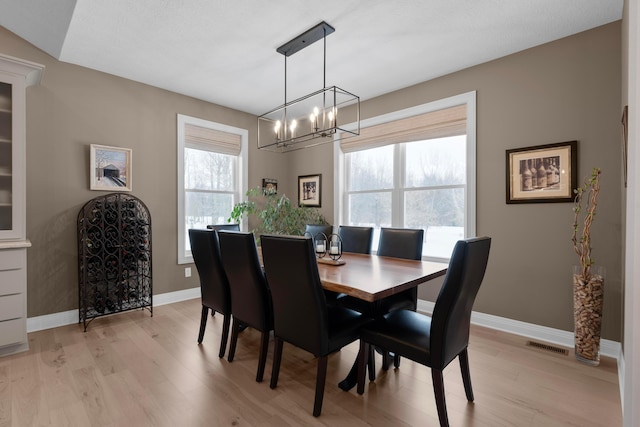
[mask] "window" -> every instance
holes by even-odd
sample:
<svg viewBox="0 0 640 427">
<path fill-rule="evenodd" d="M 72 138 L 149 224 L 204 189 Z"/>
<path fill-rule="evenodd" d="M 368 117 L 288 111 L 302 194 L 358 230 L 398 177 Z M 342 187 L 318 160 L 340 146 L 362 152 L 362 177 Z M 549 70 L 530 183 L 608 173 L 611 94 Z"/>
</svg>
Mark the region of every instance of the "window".
<svg viewBox="0 0 640 427">
<path fill-rule="evenodd" d="M 466 94 L 363 121 L 360 136 L 337 141 L 335 151 L 339 168 L 336 193 L 341 195 L 336 214 L 342 224 L 375 227 L 373 249 L 377 247 L 380 227 L 422 228 L 426 230 L 423 257 L 440 260 L 449 258 L 456 241 L 475 234 L 475 92 Z"/>
<path fill-rule="evenodd" d="M 247 181 L 247 164 L 248 134 L 247 130 L 178 114 L 178 264 L 193 262 L 188 235 L 188 229 L 193 228 L 205 229 L 207 225 L 224 223 L 235 205 L 246 191 Z"/>
</svg>

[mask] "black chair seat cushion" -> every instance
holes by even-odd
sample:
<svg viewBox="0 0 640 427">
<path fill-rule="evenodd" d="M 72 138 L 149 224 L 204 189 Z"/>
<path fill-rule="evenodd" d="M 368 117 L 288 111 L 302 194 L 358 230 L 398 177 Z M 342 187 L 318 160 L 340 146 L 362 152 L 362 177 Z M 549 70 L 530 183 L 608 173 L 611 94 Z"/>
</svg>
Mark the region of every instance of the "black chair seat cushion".
<svg viewBox="0 0 640 427">
<path fill-rule="evenodd" d="M 427 366 L 431 366 L 431 358 L 430 343 L 431 317 L 409 310 L 395 310 L 361 329 L 361 339 L 377 347 L 393 349 L 395 353 Z"/>
<path fill-rule="evenodd" d="M 362 326 L 370 322 L 371 318 L 367 317 L 356 311 L 345 308 L 333 306 L 327 306 L 328 316 L 328 347 L 325 354 L 332 353 L 349 344 L 359 337 L 359 333 Z"/>
</svg>

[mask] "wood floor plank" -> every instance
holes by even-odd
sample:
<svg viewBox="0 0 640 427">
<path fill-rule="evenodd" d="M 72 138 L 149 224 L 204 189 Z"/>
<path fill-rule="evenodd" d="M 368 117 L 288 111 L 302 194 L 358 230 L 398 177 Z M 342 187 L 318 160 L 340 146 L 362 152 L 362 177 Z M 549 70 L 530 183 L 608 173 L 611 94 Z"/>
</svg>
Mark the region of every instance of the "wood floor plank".
<svg viewBox="0 0 640 427">
<path fill-rule="evenodd" d="M 46 397 L 47 392 L 46 387 L 40 375 L 40 365 L 38 353 L 29 352 L 11 356 L 11 370 L 10 372 L 12 396 L 12 403 L 11 412 L 12 426 L 30 426 L 49 425 L 50 423 L 48 403 Z"/>
<path fill-rule="evenodd" d="M 413 426 L 438 425 L 430 369 L 403 358 L 399 369 L 381 370 L 381 358 L 376 355 L 377 377 L 375 382 L 367 382 L 364 395 L 340 390 L 336 385 L 348 372 L 357 354 L 358 344 L 354 343 L 329 357 L 322 416 L 312 417 L 317 360 L 306 352 L 285 343 L 278 387 L 273 391 L 269 386 L 274 348 L 271 341 L 263 383 L 255 382 L 260 333 L 250 328 L 240 333 L 235 360 L 231 363 L 218 356 L 223 317 L 219 314 L 209 319 L 203 343 L 197 344 L 201 302 L 196 299 L 154 308 L 153 317 L 144 309 L 96 319 L 85 334 L 81 325 L 71 325 L 29 334 L 30 351 L 0 359 L 0 427 L 51 426 L 161 426 L 370 426 Z M 469 356 L 475 403 L 467 402 L 457 360 L 445 369 L 444 376 L 447 405 L 451 426 L 495 427 L 622 426 L 622 420 L 616 362 L 604 357 L 599 367 L 590 367 L 576 361 L 572 353 L 560 355 L 526 345 L 527 338 L 474 326 L 471 331 Z"/>
<path fill-rule="evenodd" d="M 9 373 L 10 367 L 8 362 L 3 362 L 0 358 L 0 427 L 10 427 L 12 422 L 11 416 L 12 394 L 11 379 L 10 381 Z"/>
</svg>

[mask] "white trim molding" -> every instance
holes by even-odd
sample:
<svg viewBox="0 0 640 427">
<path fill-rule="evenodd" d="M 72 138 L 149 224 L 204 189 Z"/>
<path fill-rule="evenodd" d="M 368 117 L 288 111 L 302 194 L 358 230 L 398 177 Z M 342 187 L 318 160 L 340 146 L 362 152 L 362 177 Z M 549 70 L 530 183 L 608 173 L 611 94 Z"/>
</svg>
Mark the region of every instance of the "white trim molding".
<svg viewBox="0 0 640 427">
<path fill-rule="evenodd" d="M 517 335 L 569 348 L 574 348 L 574 336 L 573 332 L 560 330 L 510 319 L 492 315 L 476 312 L 472 312 L 471 322 L 476 325 Z M 605 339 L 601 339 L 601 355 L 614 358 L 620 363 L 621 355 L 621 343 Z M 433 302 L 422 300 L 418 300 L 418 311 L 427 314 L 431 314 L 434 306 Z"/>
<path fill-rule="evenodd" d="M 27 333 L 63 326 L 80 323 L 78 309 L 29 318 L 27 320 Z M 155 295 L 153 297 L 153 306 L 160 306 L 182 301 L 199 298 L 201 297 L 200 287 L 197 287 L 178 291 Z"/>
</svg>

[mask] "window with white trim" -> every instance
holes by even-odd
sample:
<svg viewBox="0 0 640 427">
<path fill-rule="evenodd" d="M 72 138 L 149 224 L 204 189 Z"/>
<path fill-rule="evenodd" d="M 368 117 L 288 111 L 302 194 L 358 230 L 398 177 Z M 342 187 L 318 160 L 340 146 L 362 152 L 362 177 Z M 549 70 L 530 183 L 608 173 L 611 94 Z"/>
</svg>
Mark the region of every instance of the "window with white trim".
<svg viewBox="0 0 640 427">
<path fill-rule="evenodd" d="M 341 224 L 375 227 L 373 249 L 377 248 L 380 227 L 422 228 L 426 231 L 422 255 L 428 259 L 449 259 L 456 240 L 475 235 L 475 92 L 466 94 L 363 121 L 360 135 L 337 142 L 339 171 L 337 194 L 341 195 L 337 215 Z"/>
<path fill-rule="evenodd" d="M 234 205 L 241 200 L 247 186 L 247 166 L 248 130 L 178 114 L 178 136 L 178 264 L 193 262 L 188 234 L 189 228 L 205 229 L 207 225 L 225 223 Z"/>
</svg>

